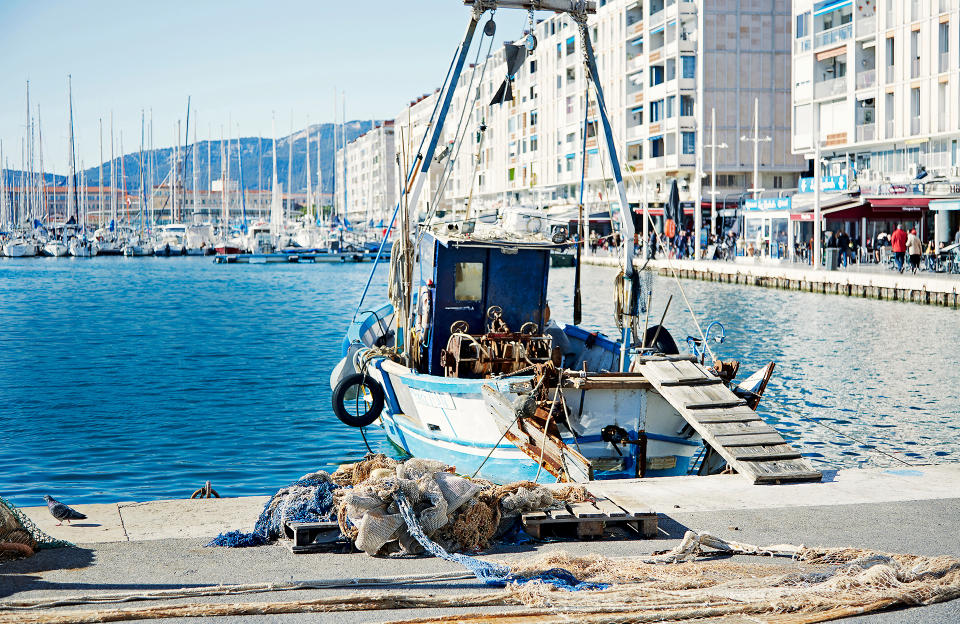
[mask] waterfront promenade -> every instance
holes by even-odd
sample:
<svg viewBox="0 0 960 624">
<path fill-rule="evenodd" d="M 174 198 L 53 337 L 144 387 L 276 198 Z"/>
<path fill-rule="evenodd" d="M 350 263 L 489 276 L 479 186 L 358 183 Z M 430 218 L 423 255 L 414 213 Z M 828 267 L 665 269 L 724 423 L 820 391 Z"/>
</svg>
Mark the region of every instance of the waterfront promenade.
<svg viewBox="0 0 960 624">
<path fill-rule="evenodd" d="M 657 258 L 649 261 L 648 267 L 661 275 L 737 284 L 895 301 L 902 301 L 956 308 L 960 308 L 960 275 L 924 271 L 914 274 L 907 272 L 901 273 L 876 265 L 853 266 L 832 271 L 824 269 L 814 270 L 810 265 L 769 261 L 752 261 L 686 260 Z M 583 263 L 607 266 L 618 266 L 618 259 L 614 256 L 584 255 Z M 644 261 L 637 258 L 634 266 L 641 267 Z"/>
<path fill-rule="evenodd" d="M 960 463 L 906 468 L 828 471 L 822 484 L 752 486 L 736 475 L 594 483 L 590 487 L 607 496 L 641 498 L 660 513 L 660 534 L 657 539 L 546 543 L 495 548 L 481 558 L 511 562 L 538 554 L 562 551 L 575 555 L 638 556 L 673 547 L 688 529 L 708 531 L 721 537 L 754 544 L 790 543 L 811 546 L 845 546 L 882 551 L 960 557 L 960 546 L 955 538 L 955 519 L 960 511 Z M 294 554 L 281 545 L 244 549 L 203 548 L 203 543 L 225 528 L 251 528 L 266 497 L 77 506 L 91 517 L 79 525 L 56 527 L 43 507 L 24 510 L 47 532 L 78 543 L 78 548 L 41 551 L 36 557 L 0 567 L 0 599 L 12 596 L 21 599 L 224 584 L 298 581 L 462 572 L 458 565 L 433 558 L 384 559 L 361 554 Z M 446 608 L 217 618 L 216 622 L 378 622 L 502 610 L 497 608 Z M 960 601 L 926 607 L 850 618 L 849 622 L 930 623 L 960 620 Z M 325 589 L 170 601 L 161 604 L 293 601 L 342 595 L 355 590 Z M 412 595 L 454 596 L 466 592 L 495 591 L 472 579 L 457 579 L 416 587 L 397 587 Z M 732 561 L 778 564 L 783 560 L 736 557 Z M 192 622 L 197 620 L 177 619 L 163 622 Z"/>
</svg>

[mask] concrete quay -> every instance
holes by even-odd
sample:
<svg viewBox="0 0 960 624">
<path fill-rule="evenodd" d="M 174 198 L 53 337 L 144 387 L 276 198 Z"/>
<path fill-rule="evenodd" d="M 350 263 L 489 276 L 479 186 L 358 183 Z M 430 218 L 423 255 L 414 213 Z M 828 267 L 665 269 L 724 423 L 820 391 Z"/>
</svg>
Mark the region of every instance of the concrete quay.
<svg viewBox="0 0 960 624">
<path fill-rule="evenodd" d="M 960 513 L 960 463 L 892 469 L 888 468 L 827 471 L 823 483 L 755 486 L 734 475 L 594 482 L 590 490 L 615 499 L 640 499 L 660 513 L 660 530 L 657 539 L 613 539 L 583 542 L 556 542 L 497 547 L 480 558 L 508 562 L 536 554 L 564 551 L 575 555 L 642 556 L 674 546 L 687 529 L 705 530 L 722 537 L 755 544 L 788 543 L 830 547 L 841 546 L 933 556 L 946 555 L 960 558 L 956 519 Z M 254 583 L 462 572 L 456 564 L 432 558 L 374 558 L 361 553 L 293 554 L 282 544 L 246 549 L 204 548 L 203 544 L 222 529 L 251 528 L 267 497 L 232 499 L 186 500 L 75 506 L 89 516 L 88 521 L 57 527 L 44 506 L 23 510 L 50 534 L 75 542 L 79 548 L 44 550 L 29 559 L 0 565 L 0 600 L 64 597 L 69 595 L 144 591 L 223 584 Z M 499 608 L 443 608 L 210 618 L 215 622 L 248 624 L 272 622 L 378 622 L 495 611 Z M 960 600 L 931 606 L 854 617 L 843 621 L 881 623 L 935 623 L 960 621 Z M 168 604 L 292 601 L 343 595 L 357 590 L 320 589 L 237 596 L 214 596 L 147 603 Z M 414 595 L 454 596 L 491 590 L 473 579 L 456 579 L 400 588 Z M 783 563 L 777 560 L 737 557 L 733 561 Z M 199 620 L 185 618 L 155 621 L 188 624 Z M 100 606 L 131 608 L 142 603 Z"/>
<path fill-rule="evenodd" d="M 829 294 L 835 294 L 855 297 L 942 306 L 956 309 L 960 308 L 960 276 L 922 272 L 915 275 L 880 269 L 815 270 L 804 265 L 757 262 L 734 262 L 698 260 L 652 259 L 647 266 L 662 276 L 672 277 L 675 273 L 680 278 Z M 605 266 L 619 266 L 617 257 L 584 255 L 583 263 Z M 635 260 L 637 268 L 643 265 L 643 260 Z"/>
</svg>

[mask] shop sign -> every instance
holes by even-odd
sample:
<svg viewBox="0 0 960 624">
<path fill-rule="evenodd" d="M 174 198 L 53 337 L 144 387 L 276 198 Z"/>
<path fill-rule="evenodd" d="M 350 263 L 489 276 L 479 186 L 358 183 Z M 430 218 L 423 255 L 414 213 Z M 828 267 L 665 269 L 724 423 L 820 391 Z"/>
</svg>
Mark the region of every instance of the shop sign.
<svg viewBox="0 0 960 624">
<path fill-rule="evenodd" d="M 840 192 L 848 190 L 848 180 L 846 175 L 838 176 L 826 176 L 821 178 L 821 192 Z M 801 193 L 810 193 L 814 192 L 814 178 L 800 178 L 798 191 Z"/>
<path fill-rule="evenodd" d="M 779 197 L 775 198 L 748 199 L 744 201 L 744 209 L 748 211 L 790 210 L 792 203 L 792 197 Z"/>
</svg>

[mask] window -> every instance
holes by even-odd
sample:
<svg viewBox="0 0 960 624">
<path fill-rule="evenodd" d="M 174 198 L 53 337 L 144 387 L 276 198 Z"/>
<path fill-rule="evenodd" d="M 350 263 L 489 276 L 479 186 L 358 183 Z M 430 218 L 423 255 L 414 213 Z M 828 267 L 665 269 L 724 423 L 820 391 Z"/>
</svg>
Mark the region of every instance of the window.
<svg viewBox="0 0 960 624">
<path fill-rule="evenodd" d="M 557 55 L 557 59 L 561 59 L 562 57 L 562 46 L 559 42 L 556 47 Z"/>
<path fill-rule="evenodd" d="M 574 96 L 568 96 L 566 99 L 566 111 L 567 115 L 573 114 L 574 110 Z"/>
<path fill-rule="evenodd" d="M 773 178 L 773 188 L 778 189 L 783 188 L 783 175 L 775 175 Z"/>
<path fill-rule="evenodd" d="M 666 118 L 673 118 L 675 115 L 675 106 L 676 96 L 670 96 L 666 98 L 665 115 Z"/>
<path fill-rule="evenodd" d="M 483 287 L 483 263 L 467 262 L 456 263 L 455 276 L 454 295 L 455 301 L 480 301 L 482 297 Z"/>
<path fill-rule="evenodd" d="M 573 83 L 576 79 L 576 71 L 575 67 L 568 67 L 566 70 L 566 80 L 567 84 Z"/>
<path fill-rule="evenodd" d="M 530 139 L 530 152 L 537 151 L 538 147 L 538 137 L 537 135 L 533 135 Z"/>
<path fill-rule="evenodd" d="M 530 114 L 530 126 L 532 127 L 537 125 L 538 113 L 537 111 L 532 111 Z"/>
<path fill-rule="evenodd" d="M 566 157 L 566 172 L 573 172 L 573 167 L 575 163 L 575 155 L 569 153 Z"/>
<path fill-rule="evenodd" d="M 556 78 L 556 86 L 558 90 L 562 89 L 563 83 L 563 81 L 562 76 L 558 75 Z"/>
<path fill-rule="evenodd" d="M 536 60 L 531 60 L 529 64 L 529 73 L 532 74 L 536 73 L 537 69 L 537 64 Z"/>
<path fill-rule="evenodd" d="M 666 60 L 666 81 L 670 81 L 676 79 L 676 60 L 672 58 Z"/>
<path fill-rule="evenodd" d="M 810 24 L 811 16 L 810 12 L 807 12 L 796 15 L 796 38 L 803 38 L 809 36 L 810 32 Z"/>
<path fill-rule="evenodd" d="M 680 99 L 680 116 L 694 116 L 694 98 L 689 95 L 682 95 Z"/>
<path fill-rule="evenodd" d="M 509 168 L 508 171 L 508 181 L 514 181 L 515 179 L 515 168 Z"/>
<path fill-rule="evenodd" d="M 650 141 L 651 147 L 651 157 L 656 158 L 664 156 L 664 141 L 662 136 L 652 138 Z"/>
<path fill-rule="evenodd" d="M 571 37 L 566 40 L 566 55 L 569 56 L 575 53 L 576 46 L 574 37 Z"/>
<path fill-rule="evenodd" d="M 695 132 L 682 132 L 682 153 L 686 155 L 691 155 L 695 154 L 696 146 Z"/>
<path fill-rule="evenodd" d="M 655 65 L 650 67 L 650 86 L 656 86 L 664 82 L 664 66 Z"/>
<path fill-rule="evenodd" d="M 643 124 L 643 106 L 640 106 L 632 109 L 630 119 L 631 122 L 630 127 L 638 126 Z"/>
<path fill-rule="evenodd" d="M 658 100 L 650 103 L 650 123 L 655 123 L 661 121 L 663 114 L 663 110 L 664 100 Z"/>
<path fill-rule="evenodd" d="M 643 143 L 638 143 L 627 146 L 627 161 L 638 161 L 643 159 Z"/>
<path fill-rule="evenodd" d="M 694 79 L 696 71 L 696 56 L 681 56 L 682 70 L 682 78 L 687 79 Z"/>
</svg>

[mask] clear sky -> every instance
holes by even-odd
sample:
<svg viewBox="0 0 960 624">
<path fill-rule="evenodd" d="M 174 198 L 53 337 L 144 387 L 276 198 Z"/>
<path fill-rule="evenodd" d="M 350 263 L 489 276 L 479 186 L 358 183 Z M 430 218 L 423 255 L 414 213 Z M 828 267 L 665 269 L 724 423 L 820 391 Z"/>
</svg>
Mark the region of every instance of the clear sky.
<svg viewBox="0 0 960 624">
<path fill-rule="evenodd" d="M 117 144 L 121 128 L 126 153 L 139 147 L 141 110 L 153 110 L 155 148 L 174 144 L 177 119 L 185 120 L 187 95 L 197 115 L 198 138 L 219 138 L 221 125 L 228 134 L 231 118 L 235 136 L 271 136 L 271 114 L 275 111 L 278 136 L 288 134 L 292 115 L 295 128 L 333 119 L 335 89 L 345 92 L 348 119 L 393 118 L 408 101 L 439 86 L 470 15 L 461 0 L 274 0 L 269 2 L 246 0 L 85 1 L 67 0 L 0 0 L 0 139 L 11 168 L 18 168 L 26 119 L 25 84 L 30 81 L 31 115 L 36 116 L 39 104 L 42 125 L 45 169 L 64 174 L 67 165 L 68 119 L 67 75 L 72 74 L 78 157 L 88 168 L 99 162 L 98 119 L 103 117 L 105 158 L 109 158 L 108 118 L 113 111 Z M 497 40 L 519 38 L 526 17 L 522 11 L 499 12 Z"/>
</svg>

